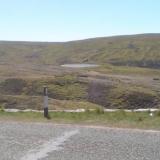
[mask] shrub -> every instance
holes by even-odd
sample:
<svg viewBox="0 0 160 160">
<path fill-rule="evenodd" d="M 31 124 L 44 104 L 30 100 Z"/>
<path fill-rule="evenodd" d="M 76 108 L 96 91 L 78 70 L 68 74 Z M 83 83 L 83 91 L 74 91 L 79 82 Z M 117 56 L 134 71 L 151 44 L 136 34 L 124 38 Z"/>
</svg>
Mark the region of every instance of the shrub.
<svg viewBox="0 0 160 160">
<path fill-rule="evenodd" d="M 3 91 L 10 94 L 20 94 L 25 86 L 26 86 L 26 84 L 25 80 L 21 79 L 11 78 L 12 79 L 7 79 L 3 82 L 1 84 L 2 91 Z"/>
<path fill-rule="evenodd" d="M 132 92 L 126 95 L 123 95 L 123 99 L 124 105 L 127 105 L 124 107 L 128 108 L 132 109 L 132 108 L 136 109 L 137 108 L 151 108 L 156 106 L 157 105 L 156 96 L 153 95 L 148 93 L 138 92 Z"/>
</svg>

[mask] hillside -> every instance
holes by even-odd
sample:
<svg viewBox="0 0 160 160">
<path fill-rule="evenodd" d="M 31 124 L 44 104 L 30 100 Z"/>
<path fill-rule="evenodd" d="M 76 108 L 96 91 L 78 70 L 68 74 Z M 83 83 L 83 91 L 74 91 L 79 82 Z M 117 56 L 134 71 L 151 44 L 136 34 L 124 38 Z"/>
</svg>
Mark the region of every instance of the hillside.
<svg viewBox="0 0 160 160">
<path fill-rule="evenodd" d="M 101 38 L 97 38 L 84 40 L 59 43 L 49 42 L 16 42 L 0 41 L 0 64 L 21 64 L 26 65 L 24 64 L 39 65 L 54 65 L 66 63 L 73 63 L 80 62 L 105 64 L 108 63 L 115 65 L 133 66 L 155 68 L 160 68 L 160 34 L 141 34 L 143 35 L 120 36 Z"/>
<path fill-rule="evenodd" d="M 59 43 L 49 42 L 18 42 L 0 41 L 0 107 L 4 108 L 33 109 L 42 109 L 42 102 L 43 86 L 47 84 L 49 93 L 49 109 L 75 109 L 79 108 L 92 109 L 97 107 L 114 108 L 126 109 L 145 108 L 160 108 L 160 34 L 145 34 L 143 35 L 122 36 L 103 38 L 97 38 L 84 40 Z M 101 65 L 96 68 L 77 69 L 60 67 L 60 65 L 66 63 L 93 63 Z"/>
</svg>

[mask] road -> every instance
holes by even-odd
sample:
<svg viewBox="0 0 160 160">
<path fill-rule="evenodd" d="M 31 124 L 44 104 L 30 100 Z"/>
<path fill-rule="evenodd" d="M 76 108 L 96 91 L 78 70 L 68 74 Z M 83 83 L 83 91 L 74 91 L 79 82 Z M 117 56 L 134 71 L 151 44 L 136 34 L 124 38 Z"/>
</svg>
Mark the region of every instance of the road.
<svg viewBox="0 0 160 160">
<path fill-rule="evenodd" d="M 59 125 L 47 123 L 31 123 L 9 122 L 0 122 L 0 160 L 160 160 L 160 132 L 156 131 L 151 131 L 124 129 L 116 129 L 101 127 L 92 127 L 73 125 Z"/>
</svg>

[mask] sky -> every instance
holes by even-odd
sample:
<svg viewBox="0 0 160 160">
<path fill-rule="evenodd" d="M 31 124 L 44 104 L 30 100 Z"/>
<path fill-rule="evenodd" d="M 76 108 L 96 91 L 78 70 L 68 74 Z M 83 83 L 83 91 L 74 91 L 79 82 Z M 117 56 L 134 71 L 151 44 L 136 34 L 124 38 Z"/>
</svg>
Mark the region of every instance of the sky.
<svg viewBox="0 0 160 160">
<path fill-rule="evenodd" d="M 0 40 L 32 41 L 53 41 L 51 42 L 77 40 L 82 39 L 98 37 L 102 37 L 120 35 L 125 35 L 147 33 L 160 33 L 160 0 L 0 0 Z"/>
</svg>

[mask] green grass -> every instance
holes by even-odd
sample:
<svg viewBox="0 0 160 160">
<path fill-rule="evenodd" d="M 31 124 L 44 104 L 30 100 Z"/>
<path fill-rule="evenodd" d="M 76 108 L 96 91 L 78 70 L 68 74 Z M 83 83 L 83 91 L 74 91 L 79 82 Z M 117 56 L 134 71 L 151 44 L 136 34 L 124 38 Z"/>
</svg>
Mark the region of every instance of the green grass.
<svg viewBox="0 0 160 160">
<path fill-rule="evenodd" d="M 26 121 L 33 122 L 48 122 L 55 123 L 72 124 L 93 125 L 97 125 L 111 127 L 130 128 L 151 129 L 155 129 L 160 130 L 160 114 L 159 112 L 155 112 L 153 117 L 150 117 L 148 112 L 125 112 L 122 110 L 115 112 L 102 112 L 98 110 L 94 111 L 91 111 L 87 110 L 86 112 L 82 113 L 76 113 L 56 112 L 51 112 L 50 115 L 51 119 L 49 120 L 43 118 L 43 114 L 42 113 L 28 112 L 26 113 L 22 112 L 14 113 L 10 113 L 2 111 L 0 111 L 0 120 L 9 121 L 9 120 L 13 121 L 17 121 L 26 122 Z"/>
</svg>

